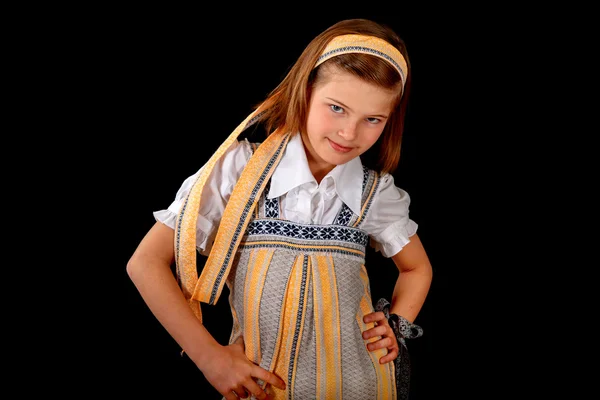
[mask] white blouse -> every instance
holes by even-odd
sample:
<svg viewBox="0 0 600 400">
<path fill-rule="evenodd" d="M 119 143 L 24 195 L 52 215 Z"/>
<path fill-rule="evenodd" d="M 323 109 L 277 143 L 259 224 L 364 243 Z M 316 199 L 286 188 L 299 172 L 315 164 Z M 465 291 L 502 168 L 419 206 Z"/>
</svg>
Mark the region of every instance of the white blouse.
<svg viewBox="0 0 600 400">
<path fill-rule="evenodd" d="M 297 134 L 291 138 L 281 159 L 272 176 L 268 199 L 279 197 L 282 213 L 281 218 L 304 224 L 325 224 L 332 223 L 344 202 L 355 213 L 360 215 L 360 208 L 363 173 L 362 164 L 359 157 L 345 164 L 337 166 L 324 177 L 320 184 L 317 183 L 309 168 L 301 137 Z M 368 233 L 371 246 L 386 257 L 390 257 L 396 254 L 409 242 L 409 238 L 417 232 L 417 224 L 409 218 L 409 210 L 410 198 L 407 192 L 395 186 L 393 175 L 383 174 L 370 209 L 360 228 Z M 203 189 L 197 224 L 197 248 L 200 253 L 207 256 L 210 252 L 222 214 L 233 188 L 252 153 L 250 143 L 246 140 L 234 142 L 216 164 Z M 174 200 L 168 208 L 153 213 L 156 220 L 174 229 L 178 212 L 197 176 L 205 166 L 185 180 L 177 192 Z"/>
</svg>

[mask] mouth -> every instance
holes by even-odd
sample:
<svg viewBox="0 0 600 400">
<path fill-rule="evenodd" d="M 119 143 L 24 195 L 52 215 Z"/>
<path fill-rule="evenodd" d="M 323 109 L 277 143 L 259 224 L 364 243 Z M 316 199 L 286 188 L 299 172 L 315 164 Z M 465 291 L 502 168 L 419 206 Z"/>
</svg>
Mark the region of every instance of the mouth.
<svg viewBox="0 0 600 400">
<path fill-rule="evenodd" d="M 330 145 L 335 151 L 343 153 L 346 153 L 352 150 L 353 149 L 349 147 L 345 147 L 338 144 L 330 139 L 328 139 Z"/>
</svg>

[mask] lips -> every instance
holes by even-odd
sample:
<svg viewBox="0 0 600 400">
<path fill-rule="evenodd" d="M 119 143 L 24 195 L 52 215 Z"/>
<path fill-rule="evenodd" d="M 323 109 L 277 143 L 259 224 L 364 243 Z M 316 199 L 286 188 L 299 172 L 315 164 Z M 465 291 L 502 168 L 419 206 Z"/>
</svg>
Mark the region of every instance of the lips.
<svg viewBox="0 0 600 400">
<path fill-rule="evenodd" d="M 328 139 L 330 145 L 335 151 L 343 153 L 346 153 L 352 150 L 353 149 L 349 147 L 345 147 L 338 144 L 330 139 Z"/>
</svg>

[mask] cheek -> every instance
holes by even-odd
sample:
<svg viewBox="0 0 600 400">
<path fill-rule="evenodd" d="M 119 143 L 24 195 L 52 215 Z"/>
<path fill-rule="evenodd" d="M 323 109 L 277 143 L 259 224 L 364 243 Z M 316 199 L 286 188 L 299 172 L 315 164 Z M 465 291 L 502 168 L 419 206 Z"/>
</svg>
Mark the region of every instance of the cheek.
<svg viewBox="0 0 600 400">
<path fill-rule="evenodd" d="M 323 111 L 312 110 L 307 121 L 307 127 L 309 136 L 320 136 L 329 134 L 333 132 L 337 132 L 337 122 L 334 116 L 327 112 L 327 110 Z"/>
<path fill-rule="evenodd" d="M 383 129 L 377 129 L 377 130 L 365 132 L 361 137 L 363 139 L 362 142 L 363 146 L 368 147 L 370 147 L 374 145 L 379 139 L 382 135 Z"/>
</svg>

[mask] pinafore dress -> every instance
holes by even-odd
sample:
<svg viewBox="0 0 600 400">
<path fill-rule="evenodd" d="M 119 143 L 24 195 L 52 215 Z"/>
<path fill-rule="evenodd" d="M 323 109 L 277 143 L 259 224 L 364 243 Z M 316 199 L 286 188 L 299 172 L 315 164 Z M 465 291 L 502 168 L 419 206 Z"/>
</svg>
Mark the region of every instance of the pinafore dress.
<svg viewBox="0 0 600 400">
<path fill-rule="evenodd" d="M 370 208 L 379 180 L 378 174 L 364 167 L 361 206 L 361 215 L 356 215 L 344 203 L 332 225 L 302 224 L 282 219 L 278 198 L 268 199 L 270 180 L 252 211 L 252 217 L 238 248 L 226 281 L 230 292 L 229 299 L 233 320 L 230 344 L 243 335 L 246 354 L 250 360 L 281 377 L 287 384 L 285 392 L 269 385 L 265 388 L 277 399 L 320 399 L 343 400 L 396 399 L 394 363 L 379 364 L 379 358 L 386 354 L 386 349 L 371 352 L 366 349 L 367 340 L 362 339 L 362 333 L 375 325 L 363 323 L 363 316 L 374 311 L 365 264 L 365 253 L 369 237 L 360 227 Z"/>
</svg>

